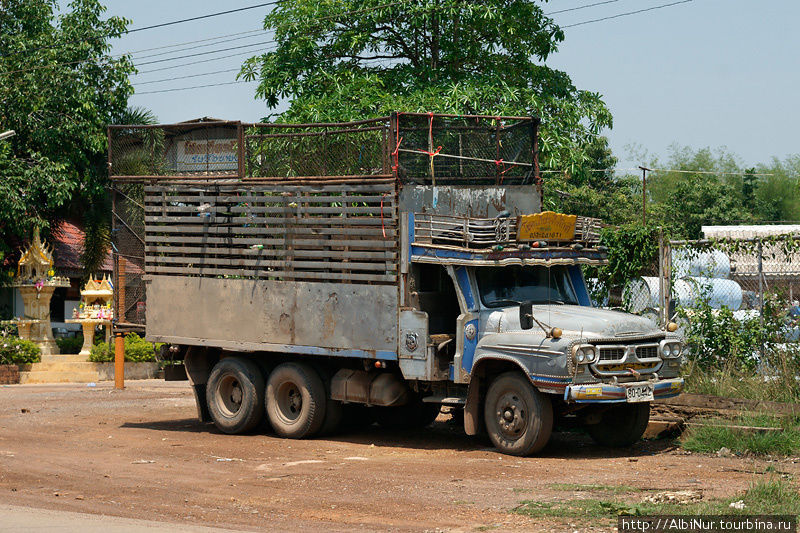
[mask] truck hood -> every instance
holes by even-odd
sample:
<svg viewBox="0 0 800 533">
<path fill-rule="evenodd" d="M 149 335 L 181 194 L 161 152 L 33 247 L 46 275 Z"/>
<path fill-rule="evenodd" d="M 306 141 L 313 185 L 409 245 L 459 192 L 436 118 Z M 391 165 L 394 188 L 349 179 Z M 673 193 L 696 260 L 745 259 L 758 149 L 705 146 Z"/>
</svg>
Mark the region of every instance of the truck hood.
<svg viewBox="0 0 800 533">
<path fill-rule="evenodd" d="M 533 310 L 534 317 L 545 326 L 561 328 L 564 336 L 578 336 L 600 338 L 637 336 L 658 334 L 662 331 L 650 320 L 639 316 L 621 312 L 584 306 L 555 304 L 557 305 L 534 305 Z M 519 307 L 510 307 L 492 311 L 486 321 L 485 333 L 498 333 L 523 331 L 519 324 Z M 539 327 L 534 324 L 534 330 L 540 331 Z"/>
</svg>

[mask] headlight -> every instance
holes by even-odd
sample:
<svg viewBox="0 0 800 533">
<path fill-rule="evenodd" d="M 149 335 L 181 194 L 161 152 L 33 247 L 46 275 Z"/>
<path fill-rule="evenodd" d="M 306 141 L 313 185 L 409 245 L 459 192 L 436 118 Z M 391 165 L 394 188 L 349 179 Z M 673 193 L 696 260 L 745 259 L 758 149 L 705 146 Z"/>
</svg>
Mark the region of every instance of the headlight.
<svg viewBox="0 0 800 533">
<path fill-rule="evenodd" d="M 591 363 L 595 361 L 597 352 L 593 346 L 579 346 L 574 349 L 574 358 L 577 364 Z"/>
<path fill-rule="evenodd" d="M 679 342 L 667 342 L 662 345 L 662 353 L 663 357 L 668 358 L 675 358 L 681 356 L 682 344 Z"/>
</svg>

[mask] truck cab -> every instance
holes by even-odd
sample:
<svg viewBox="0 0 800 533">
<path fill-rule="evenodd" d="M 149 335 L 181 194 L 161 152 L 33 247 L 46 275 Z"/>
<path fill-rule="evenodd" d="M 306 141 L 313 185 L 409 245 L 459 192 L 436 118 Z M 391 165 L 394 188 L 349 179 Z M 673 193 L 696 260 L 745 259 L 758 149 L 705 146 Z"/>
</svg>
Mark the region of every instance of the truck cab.
<svg viewBox="0 0 800 533">
<path fill-rule="evenodd" d="M 628 446 L 640 438 L 649 420 L 649 402 L 679 394 L 684 384 L 679 375 L 682 344 L 670 331 L 672 323 L 661 328 L 649 319 L 618 311 L 593 307 L 581 265 L 605 265 L 606 253 L 597 238 L 600 221 L 547 212 L 513 217 L 506 212 L 499 217 L 467 219 L 446 216 L 417 214 L 414 224 L 421 234 L 410 233 L 410 259 L 417 288 L 432 284 L 429 279 L 446 272 L 453 290 L 441 289 L 435 294 L 411 292 L 412 304 L 428 316 L 431 358 L 445 358 L 452 383 L 468 385 L 464 396 L 465 428 L 469 434 L 485 428 L 495 445 L 508 453 L 526 455 L 538 451 L 547 441 L 554 424 L 570 421 L 582 424 L 598 443 L 609 446 Z M 458 307 L 451 336 L 441 333 L 455 313 L 455 301 Z M 471 228 L 482 230 L 493 227 L 490 238 L 470 234 Z M 408 365 L 408 378 L 432 379 L 435 375 L 414 375 L 413 365 Z M 551 231 L 554 226 L 561 226 L 561 233 Z M 441 278 L 433 286 L 443 287 Z M 445 350 L 455 340 L 451 352 Z M 443 368 L 443 361 L 432 367 Z"/>
</svg>

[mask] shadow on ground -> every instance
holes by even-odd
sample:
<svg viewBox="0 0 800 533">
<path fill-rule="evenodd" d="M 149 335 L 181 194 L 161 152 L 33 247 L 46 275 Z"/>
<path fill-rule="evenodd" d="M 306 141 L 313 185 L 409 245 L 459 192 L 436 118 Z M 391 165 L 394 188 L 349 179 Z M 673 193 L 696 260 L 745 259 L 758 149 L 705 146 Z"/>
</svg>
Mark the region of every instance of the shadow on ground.
<svg viewBox="0 0 800 533">
<path fill-rule="evenodd" d="M 463 429 L 450 421 L 437 421 L 425 428 L 397 430 L 383 428 L 376 425 L 342 430 L 334 434 L 316 438 L 319 440 L 386 447 L 425 450 L 447 449 L 455 451 L 495 451 L 486 435 L 470 436 L 464 434 Z M 586 434 L 580 431 L 565 431 L 554 433 L 546 448 L 539 453 L 537 457 L 585 459 L 649 456 L 667 452 L 676 448 L 673 440 L 665 439 L 640 441 L 633 446 L 624 448 L 608 448 L 596 445 Z M 223 435 L 212 423 L 201 422 L 194 418 L 186 419 L 145 422 L 129 422 L 122 424 L 120 428 L 131 428 L 158 431 L 169 431 L 198 434 L 203 433 Z M 252 434 L 273 438 L 277 438 L 266 423 Z"/>
</svg>

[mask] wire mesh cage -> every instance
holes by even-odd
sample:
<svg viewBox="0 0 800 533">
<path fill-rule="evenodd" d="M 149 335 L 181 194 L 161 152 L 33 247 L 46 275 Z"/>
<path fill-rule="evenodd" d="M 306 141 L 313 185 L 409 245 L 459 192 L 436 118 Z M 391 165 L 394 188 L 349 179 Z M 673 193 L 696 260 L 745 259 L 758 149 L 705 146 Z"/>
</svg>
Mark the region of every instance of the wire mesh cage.
<svg viewBox="0 0 800 533">
<path fill-rule="evenodd" d="M 171 125 L 145 126 L 109 126 L 109 172 L 111 177 L 146 178 L 171 176 L 234 177 L 240 175 L 239 153 L 241 126 L 238 122 L 194 122 Z"/>
<path fill-rule="evenodd" d="M 112 250 L 114 265 L 114 302 L 117 324 L 128 327 L 143 327 L 145 323 L 146 295 L 144 279 L 145 269 L 145 230 L 144 183 L 115 183 L 112 189 L 113 210 L 112 229 Z"/>
<path fill-rule="evenodd" d="M 389 134 L 388 117 L 357 122 L 321 124 L 255 124 L 246 129 L 244 138 L 245 154 L 245 177 L 260 178 L 387 176 L 391 171 L 388 164 L 387 141 Z"/>
<path fill-rule="evenodd" d="M 432 185 L 463 184 L 530 184 L 536 181 L 538 174 L 536 159 L 536 140 L 538 120 L 532 117 L 495 117 L 397 113 L 393 152 L 395 156 L 398 176 L 402 181 Z"/>
</svg>

